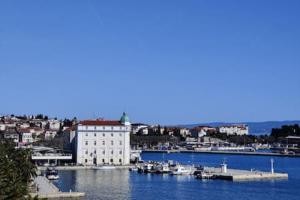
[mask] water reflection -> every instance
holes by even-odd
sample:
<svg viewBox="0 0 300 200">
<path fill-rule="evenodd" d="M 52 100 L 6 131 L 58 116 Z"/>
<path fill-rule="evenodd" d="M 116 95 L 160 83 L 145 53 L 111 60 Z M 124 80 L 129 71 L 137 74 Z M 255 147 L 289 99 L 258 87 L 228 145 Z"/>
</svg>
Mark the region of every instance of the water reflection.
<svg viewBox="0 0 300 200">
<path fill-rule="evenodd" d="M 102 199 L 110 200 L 111 199 L 130 199 L 129 170 L 75 170 L 73 171 L 61 171 L 60 174 L 61 177 L 57 184 L 59 188 L 63 191 L 68 191 L 72 188 L 72 191 L 77 191 L 86 192 L 86 196 L 85 199 Z"/>
</svg>

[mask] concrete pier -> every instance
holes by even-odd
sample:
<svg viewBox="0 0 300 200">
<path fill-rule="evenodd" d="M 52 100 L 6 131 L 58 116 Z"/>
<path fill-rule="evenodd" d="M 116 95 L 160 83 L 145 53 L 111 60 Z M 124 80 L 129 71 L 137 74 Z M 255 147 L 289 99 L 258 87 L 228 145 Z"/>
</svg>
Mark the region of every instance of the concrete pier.
<svg viewBox="0 0 300 200">
<path fill-rule="evenodd" d="M 205 167 L 204 169 L 205 173 L 212 174 L 214 179 L 218 179 L 236 181 L 243 181 L 256 180 L 275 179 L 288 179 L 288 174 L 284 173 L 276 173 L 257 171 L 238 170 L 236 169 L 227 169 L 226 173 L 223 172 L 221 168 L 217 168 Z"/>
<path fill-rule="evenodd" d="M 43 176 L 37 176 L 34 181 L 37 186 L 37 191 L 38 192 L 29 194 L 33 197 L 38 196 L 38 197 L 43 199 L 44 198 L 48 199 L 53 198 L 76 198 L 80 197 L 85 196 L 85 193 L 79 192 L 60 192 L 58 188 L 50 181 L 45 177 Z"/>
</svg>

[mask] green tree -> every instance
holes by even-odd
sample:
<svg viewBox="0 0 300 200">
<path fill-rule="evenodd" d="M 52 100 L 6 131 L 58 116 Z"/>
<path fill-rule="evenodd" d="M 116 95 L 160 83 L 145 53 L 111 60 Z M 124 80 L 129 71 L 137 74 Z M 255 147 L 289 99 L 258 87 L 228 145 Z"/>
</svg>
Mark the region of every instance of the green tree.
<svg viewBox="0 0 300 200">
<path fill-rule="evenodd" d="M 29 184 L 32 178 L 36 176 L 36 167 L 31 161 L 31 151 L 22 149 L 16 149 L 14 144 L 10 141 L 1 140 L 0 143 L 0 199 L 6 200 L 10 199 L 14 200 L 15 199 L 27 199 L 28 195 Z"/>
</svg>

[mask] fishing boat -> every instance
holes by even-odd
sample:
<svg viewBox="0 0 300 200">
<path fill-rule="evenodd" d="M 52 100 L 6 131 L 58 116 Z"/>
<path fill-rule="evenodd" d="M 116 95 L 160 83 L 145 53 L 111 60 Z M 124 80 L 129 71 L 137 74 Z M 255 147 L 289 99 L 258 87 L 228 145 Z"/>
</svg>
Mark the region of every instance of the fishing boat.
<svg viewBox="0 0 300 200">
<path fill-rule="evenodd" d="M 214 177 L 214 175 L 210 173 L 202 171 L 203 172 L 198 173 L 196 176 L 197 179 L 213 179 Z"/>
<path fill-rule="evenodd" d="M 130 166 L 129 171 L 138 171 L 138 169 L 139 169 L 137 165 L 133 167 L 131 167 Z"/>
<path fill-rule="evenodd" d="M 169 164 L 165 163 L 161 163 L 159 164 L 155 167 L 156 174 L 157 173 L 161 174 L 170 173 L 171 169 L 170 171 Z"/>
</svg>

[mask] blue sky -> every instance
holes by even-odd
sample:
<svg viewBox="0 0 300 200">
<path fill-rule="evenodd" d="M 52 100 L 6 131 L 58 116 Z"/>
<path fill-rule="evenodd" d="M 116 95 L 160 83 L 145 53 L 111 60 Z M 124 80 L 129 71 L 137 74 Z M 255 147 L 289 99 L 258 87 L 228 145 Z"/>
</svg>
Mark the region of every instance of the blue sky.
<svg viewBox="0 0 300 200">
<path fill-rule="evenodd" d="M 1 87 L 0 114 L 30 114 L 43 113 L 61 118 L 77 116 L 82 119 L 95 117 L 118 118 L 125 110 L 134 122 L 140 122 L 170 124 L 178 124 L 217 121 L 254 121 L 300 119 L 300 0 L 266 0 L 191 0 L 187 1 L 177 0 L 128 1 L 64 0 L 44 0 L 28 1 L 0 0 L 0 81 Z"/>
</svg>

